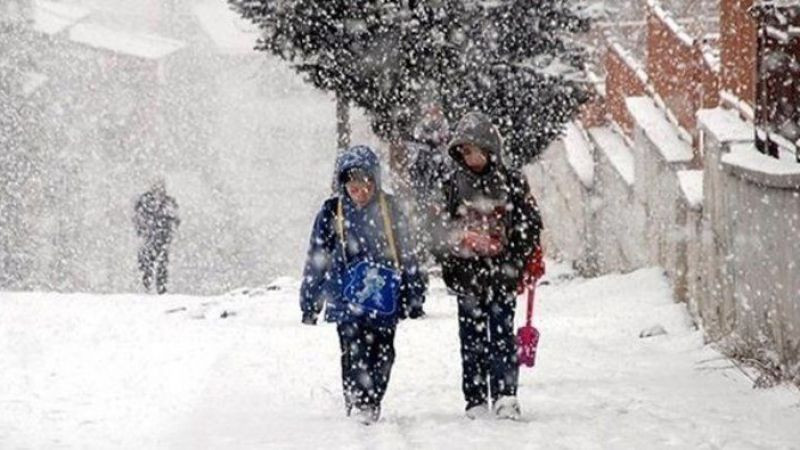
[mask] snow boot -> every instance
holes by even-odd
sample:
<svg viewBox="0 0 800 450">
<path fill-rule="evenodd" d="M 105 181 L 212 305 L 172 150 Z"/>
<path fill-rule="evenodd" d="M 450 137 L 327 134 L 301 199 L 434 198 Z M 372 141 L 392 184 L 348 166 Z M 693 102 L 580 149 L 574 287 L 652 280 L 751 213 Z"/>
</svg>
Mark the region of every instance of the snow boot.
<svg viewBox="0 0 800 450">
<path fill-rule="evenodd" d="M 380 407 L 371 407 L 366 407 L 356 408 L 350 413 L 350 418 L 356 422 L 368 426 L 377 422 L 380 416 Z"/>
<path fill-rule="evenodd" d="M 494 404 L 493 411 L 497 419 L 517 420 L 521 420 L 521 408 L 516 396 L 502 396 Z"/>
<path fill-rule="evenodd" d="M 488 404 L 483 403 L 467 408 L 465 412 L 467 418 L 474 420 L 484 420 L 490 418 L 490 412 Z"/>
</svg>

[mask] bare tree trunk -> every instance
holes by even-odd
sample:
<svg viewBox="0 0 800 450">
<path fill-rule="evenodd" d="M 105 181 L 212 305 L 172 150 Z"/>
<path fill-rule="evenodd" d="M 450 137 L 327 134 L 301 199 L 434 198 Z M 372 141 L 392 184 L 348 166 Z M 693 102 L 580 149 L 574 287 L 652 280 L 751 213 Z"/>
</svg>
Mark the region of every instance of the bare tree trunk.
<svg viewBox="0 0 800 450">
<path fill-rule="evenodd" d="M 409 174 L 409 164 L 407 147 L 402 139 L 395 137 L 390 140 L 389 147 L 389 165 L 392 172 L 392 177 L 395 182 L 395 187 L 396 193 L 402 196 L 410 197 L 411 193 L 411 184 Z"/>
<path fill-rule="evenodd" d="M 337 150 L 340 152 L 348 148 L 350 144 L 350 136 L 351 132 L 350 127 L 349 101 L 340 94 L 337 94 L 336 103 L 337 136 Z"/>
<path fill-rule="evenodd" d="M 349 101 L 340 94 L 338 92 L 336 97 L 337 149 L 336 157 L 350 146 L 351 129 L 350 126 Z M 334 171 L 331 183 L 331 191 L 335 194 L 337 190 L 337 169 L 334 165 Z"/>
</svg>

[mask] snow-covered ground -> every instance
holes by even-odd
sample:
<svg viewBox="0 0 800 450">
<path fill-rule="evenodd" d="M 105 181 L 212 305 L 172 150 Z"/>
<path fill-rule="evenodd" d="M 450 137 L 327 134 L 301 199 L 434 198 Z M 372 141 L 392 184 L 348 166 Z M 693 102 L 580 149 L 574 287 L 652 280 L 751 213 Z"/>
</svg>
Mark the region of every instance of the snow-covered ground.
<svg viewBox="0 0 800 450">
<path fill-rule="evenodd" d="M 353 423 L 343 417 L 340 389 L 337 338 L 332 325 L 300 326 L 296 279 L 280 278 L 267 287 L 215 297 L 1 293 L 0 303 L 0 449 L 110 449 L 417 448 L 794 448 L 800 447 L 800 394 L 786 386 L 760 391 L 731 362 L 703 344 L 700 332 L 693 329 L 683 306 L 671 303 L 669 286 L 657 268 L 589 280 L 572 277 L 563 267 L 552 267 L 548 286 L 540 287 L 536 323 L 543 334 L 536 368 L 522 370 L 520 396 L 524 409 L 523 422 L 470 421 L 463 417 L 454 300 L 435 282 L 427 304 L 428 318 L 401 324 L 397 339 L 397 359 L 380 423 L 369 428 Z M 661 324 L 669 334 L 640 340 L 641 329 Z"/>
</svg>

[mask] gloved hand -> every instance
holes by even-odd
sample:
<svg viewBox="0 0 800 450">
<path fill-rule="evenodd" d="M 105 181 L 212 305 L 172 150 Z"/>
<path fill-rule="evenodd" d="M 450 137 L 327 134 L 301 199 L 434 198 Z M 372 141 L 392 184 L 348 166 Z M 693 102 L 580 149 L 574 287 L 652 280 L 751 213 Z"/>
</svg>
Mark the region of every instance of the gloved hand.
<svg viewBox="0 0 800 450">
<path fill-rule="evenodd" d="M 522 276 L 517 287 L 517 293 L 522 294 L 528 286 L 532 286 L 536 284 L 538 280 L 544 276 L 545 272 L 545 264 L 541 247 L 537 247 L 527 260 L 524 267 Z"/>
<path fill-rule="evenodd" d="M 398 316 L 401 320 L 408 319 L 416 319 L 424 317 L 425 313 L 423 309 L 421 300 L 416 300 L 403 305 L 399 309 Z"/>
<path fill-rule="evenodd" d="M 425 316 L 425 313 L 422 307 L 415 307 L 410 310 L 408 314 L 408 318 L 412 319 L 416 319 L 421 318 Z"/>
<path fill-rule="evenodd" d="M 306 325 L 316 325 L 317 323 L 317 318 L 315 314 L 308 312 L 304 312 L 302 318 L 302 323 Z"/>
<path fill-rule="evenodd" d="M 537 247 L 531 259 L 529 259 L 528 264 L 527 271 L 534 280 L 538 280 L 542 278 L 545 274 L 545 263 L 543 257 L 543 253 L 541 247 Z"/>
<path fill-rule="evenodd" d="M 499 237 L 477 232 L 471 230 L 463 231 L 460 244 L 461 248 L 471 252 L 479 256 L 486 256 L 491 257 L 496 256 L 503 251 L 503 245 L 501 240 Z"/>
</svg>

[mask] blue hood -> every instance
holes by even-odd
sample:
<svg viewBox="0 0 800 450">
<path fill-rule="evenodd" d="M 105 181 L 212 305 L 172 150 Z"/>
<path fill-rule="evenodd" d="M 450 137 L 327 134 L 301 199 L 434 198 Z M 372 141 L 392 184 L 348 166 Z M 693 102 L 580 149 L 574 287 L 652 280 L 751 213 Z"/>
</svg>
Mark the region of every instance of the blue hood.
<svg viewBox="0 0 800 450">
<path fill-rule="evenodd" d="M 344 194 L 344 189 L 343 176 L 350 170 L 356 168 L 365 172 L 371 176 L 375 182 L 377 191 L 381 189 L 380 172 L 380 166 L 378 158 L 374 152 L 370 147 L 362 145 L 357 145 L 344 150 L 338 157 L 336 163 L 336 191 Z"/>
</svg>

